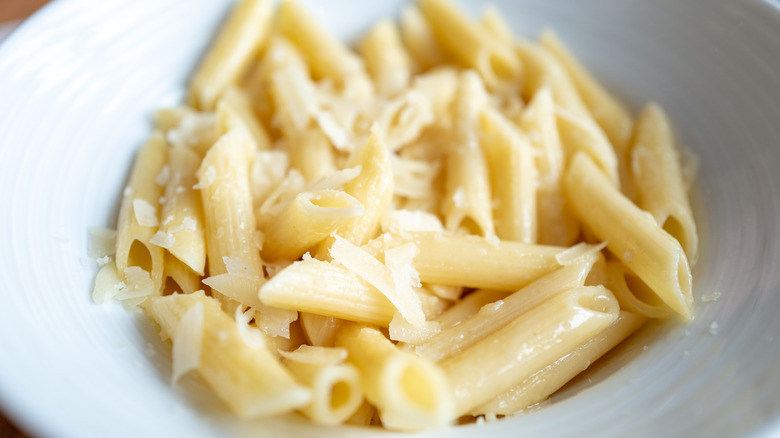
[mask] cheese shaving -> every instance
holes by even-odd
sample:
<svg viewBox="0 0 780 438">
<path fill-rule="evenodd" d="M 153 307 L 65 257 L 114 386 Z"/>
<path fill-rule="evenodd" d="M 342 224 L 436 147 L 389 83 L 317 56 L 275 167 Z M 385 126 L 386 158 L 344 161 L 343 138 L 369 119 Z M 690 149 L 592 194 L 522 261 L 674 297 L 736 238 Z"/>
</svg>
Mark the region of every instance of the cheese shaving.
<svg viewBox="0 0 780 438">
<path fill-rule="evenodd" d="M 158 226 L 157 209 L 144 199 L 137 198 L 133 200 L 132 204 L 133 206 L 134 215 L 139 225 L 143 226 L 152 227 Z"/>
<path fill-rule="evenodd" d="M 242 306 L 237 306 L 235 313 L 235 319 L 239 335 L 246 345 L 252 348 L 262 348 L 266 346 L 265 338 L 262 332 L 248 323 L 255 317 L 255 312 L 252 308 L 242 311 Z"/>
<path fill-rule="evenodd" d="M 95 259 L 113 255 L 116 250 L 116 238 L 117 234 L 116 230 L 97 227 L 90 227 L 88 231 L 88 256 Z"/>
<path fill-rule="evenodd" d="M 290 338 L 290 324 L 298 319 L 298 312 L 293 310 L 277 308 L 260 304 L 255 307 L 255 319 L 258 326 L 264 333 L 271 337 L 282 337 L 288 339 Z M 256 291 L 255 296 L 258 296 Z"/>
<path fill-rule="evenodd" d="M 124 286 L 119 277 L 115 263 L 104 264 L 98 272 L 96 276 L 92 293 L 92 300 L 97 304 L 102 304 L 114 298 Z"/>
<path fill-rule="evenodd" d="M 222 294 L 242 304 L 255 308 L 262 306 L 258 296 L 258 292 L 264 281 L 260 277 L 246 273 L 226 273 L 207 277 L 201 281 L 205 284 Z"/>
<path fill-rule="evenodd" d="M 170 249 L 176 241 L 175 237 L 170 233 L 160 230 L 152 236 L 152 237 L 149 241 L 150 243 L 155 245 L 166 249 Z"/>
<path fill-rule="evenodd" d="M 425 321 L 423 325 L 417 326 L 412 325 L 398 313 L 396 313 L 389 325 L 389 335 L 390 339 L 411 344 L 419 344 L 424 342 L 436 335 L 441 331 L 441 324 L 436 321 Z"/>
<path fill-rule="evenodd" d="M 175 383 L 185 374 L 189 371 L 197 369 L 200 364 L 203 334 L 203 316 L 204 318 L 203 306 L 202 302 L 198 302 L 188 309 L 180 320 L 173 337 L 172 360 L 172 365 L 173 371 L 172 382 Z"/>
<path fill-rule="evenodd" d="M 405 267 L 407 261 L 411 261 L 410 254 L 416 254 L 416 249 L 403 249 L 392 255 L 394 271 L 362 249 L 336 235 L 330 253 L 334 260 L 364 279 L 379 290 L 393 305 L 409 323 L 415 326 L 421 326 L 425 321 L 425 316 L 419 299 L 412 289 L 412 285 L 420 282 L 413 267 L 409 269 Z"/>
</svg>

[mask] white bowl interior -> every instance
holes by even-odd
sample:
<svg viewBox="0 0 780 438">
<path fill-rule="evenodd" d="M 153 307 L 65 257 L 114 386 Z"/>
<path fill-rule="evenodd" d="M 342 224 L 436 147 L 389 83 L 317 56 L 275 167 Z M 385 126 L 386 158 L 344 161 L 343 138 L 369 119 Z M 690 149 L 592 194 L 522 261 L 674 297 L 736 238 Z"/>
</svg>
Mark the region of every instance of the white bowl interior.
<svg viewBox="0 0 780 438">
<path fill-rule="evenodd" d="M 0 48 L 0 188 L 0 255 L 0 282 L 6 289 L 0 309 L 0 402 L 5 411 L 33 434 L 43 436 L 214 436 L 235 435 L 357 436 L 366 430 L 350 428 L 320 430 L 294 416 L 248 423 L 235 422 L 193 378 L 174 388 L 169 385 L 169 355 L 150 322 L 115 305 L 94 306 L 89 297 L 96 265 L 85 256 L 88 226 L 113 226 L 117 203 L 136 150 L 150 131 L 152 109 L 181 102 L 186 80 L 227 9 L 229 1 L 148 0 L 72 0 L 53 3 L 16 31 Z M 720 292 L 718 301 L 704 303 L 697 299 L 696 319 L 688 325 L 674 323 L 643 331 L 609 361 L 565 389 L 549 406 L 524 416 L 492 423 L 429 432 L 429 436 L 516 435 L 568 436 L 572 435 L 707 436 L 742 435 L 778 430 L 775 419 L 780 411 L 780 322 L 780 238 L 780 176 L 775 172 L 780 160 L 780 7 L 776 1 L 691 0 L 686 2 L 630 0 L 552 1 L 494 0 L 516 34 L 534 38 L 543 26 L 552 26 L 580 58 L 605 83 L 636 110 L 652 99 L 667 109 L 681 142 L 701 157 L 695 202 L 702 244 L 693 287 L 697 296 Z M 352 40 L 379 17 L 398 14 L 399 1 L 361 2 L 307 2 L 330 30 Z M 459 2 L 476 16 L 477 4 Z"/>
</svg>

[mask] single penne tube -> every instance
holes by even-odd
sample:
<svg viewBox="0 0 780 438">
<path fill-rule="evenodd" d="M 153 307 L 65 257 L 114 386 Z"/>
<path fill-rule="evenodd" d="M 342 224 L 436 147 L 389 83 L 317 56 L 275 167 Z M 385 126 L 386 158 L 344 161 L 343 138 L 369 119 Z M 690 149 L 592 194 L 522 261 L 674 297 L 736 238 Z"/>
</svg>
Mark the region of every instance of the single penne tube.
<svg viewBox="0 0 780 438">
<path fill-rule="evenodd" d="M 618 190 L 588 155 L 580 153 L 574 157 L 564 177 L 564 193 L 577 216 L 598 238 L 607 243 L 607 248 L 642 280 L 670 307 L 677 313 L 687 319 L 692 319 L 693 303 L 690 266 L 680 243 L 658 225 L 652 216 L 635 205 Z"/>
<path fill-rule="evenodd" d="M 271 93 L 276 110 L 273 122 L 281 131 L 287 137 L 306 130 L 318 110 L 317 100 L 313 98 L 315 91 L 315 85 L 302 64 L 295 62 L 288 62 L 270 74 L 270 81 Z"/>
<path fill-rule="evenodd" d="M 333 190 L 322 190 L 314 192 L 300 192 L 271 223 L 264 229 L 265 237 L 261 254 L 264 260 L 271 262 L 284 259 L 293 260 L 298 258 L 307 250 L 327 237 L 344 223 L 349 220 L 364 214 L 364 209 L 356 199 L 343 191 Z"/>
<path fill-rule="evenodd" d="M 620 261 L 611 261 L 606 263 L 604 268 L 605 284 L 615 295 L 619 302 L 622 309 L 650 318 L 665 319 L 671 317 L 674 313 L 671 308 L 664 303 L 642 280 L 632 272 Z"/>
<path fill-rule="evenodd" d="M 583 285 L 596 257 L 585 257 L 574 263 L 561 267 L 502 299 L 482 306 L 475 314 L 459 324 L 444 329 L 425 343 L 416 346 L 415 351 L 419 354 L 435 361 L 440 361 L 463 351 L 486 337 L 537 305 L 566 290 Z"/>
<path fill-rule="evenodd" d="M 439 323 L 443 329 L 455 326 L 463 322 L 477 313 L 484 305 L 505 299 L 510 294 L 505 291 L 496 291 L 481 289 L 470 293 L 447 309 L 435 318 L 435 321 Z"/>
<path fill-rule="evenodd" d="M 512 50 L 510 45 L 495 37 L 461 12 L 449 0 L 418 0 L 417 5 L 429 24 L 441 47 L 464 66 L 478 71 L 488 86 L 493 89 L 515 88 L 522 77 L 522 65 Z"/>
<path fill-rule="evenodd" d="M 549 87 L 545 86 L 535 91 L 518 124 L 529 140 L 532 147 L 537 151 L 536 162 L 541 187 L 558 186 L 564 166 L 564 155 L 556 121 L 555 104 Z"/>
<path fill-rule="evenodd" d="M 297 0 L 284 0 L 279 4 L 277 27 L 279 32 L 295 44 L 308 62 L 311 68 L 312 74 L 316 80 L 327 78 L 334 80 L 339 85 L 343 85 L 350 77 L 365 75 L 364 69 L 361 61 L 349 48 L 331 34 L 325 31 L 321 25 L 312 17 Z"/>
<path fill-rule="evenodd" d="M 311 401 L 311 391 L 298 383 L 290 373 L 266 347 L 247 344 L 235 321 L 222 310 L 218 301 L 200 292 L 189 294 L 178 294 L 150 299 L 144 306 L 145 313 L 161 327 L 162 336 L 172 338 L 175 344 L 182 331 L 177 330 L 184 315 L 196 305 L 202 305 L 202 325 L 190 329 L 201 332 L 201 343 L 184 347 L 188 349 L 199 349 L 200 353 L 196 359 L 195 369 L 215 394 L 238 416 L 245 419 L 275 415 L 301 408 Z"/>
<path fill-rule="evenodd" d="M 164 258 L 165 262 L 164 271 L 164 276 L 165 280 L 163 292 L 166 293 L 172 290 L 174 291 L 177 289 L 183 293 L 191 293 L 202 289 L 201 280 L 201 276 L 184 263 L 166 250 Z M 171 281 L 175 284 L 175 287 L 168 288 Z"/>
<path fill-rule="evenodd" d="M 161 214 L 161 222 L 158 233 L 153 237 L 153 242 L 167 249 L 169 253 L 186 265 L 194 272 L 202 276 L 205 272 L 206 252 L 203 211 L 201 197 L 193 188 L 197 182 L 196 173 L 199 167 L 201 160 L 197 153 L 187 147 L 171 147 L 169 153 L 168 174 Z"/>
<path fill-rule="evenodd" d="M 637 122 L 630 151 L 634 183 L 637 193 L 637 205 L 652 214 L 659 226 L 665 230 L 681 243 L 691 265 L 695 264 L 698 254 L 698 238 L 692 210 L 689 200 L 681 166 L 679 154 L 675 144 L 670 124 L 662 108 L 656 104 L 650 103 L 641 113 Z"/>
<path fill-rule="evenodd" d="M 642 326 L 646 318 L 621 310 L 617 320 L 597 335 L 533 374 L 508 390 L 486 403 L 474 409 L 471 415 L 512 415 L 526 408 L 543 401 L 602 356 L 636 331 Z"/>
<path fill-rule="evenodd" d="M 495 110 L 485 110 L 481 117 L 482 133 L 481 143 L 487 158 L 491 182 L 491 190 L 495 204 L 494 210 L 496 235 L 502 240 L 519 241 L 527 243 L 537 243 L 537 175 L 534 152 L 527 140 L 509 120 Z"/>
<path fill-rule="evenodd" d="M 298 261 L 280 271 L 263 285 L 259 291 L 259 299 L 266 305 L 339 318 L 352 321 L 369 323 L 387 327 L 391 321 L 396 310 L 392 304 L 385 296 L 356 274 L 339 265 L 310 258 L 305 260 Z"/>
<path fill-rule="evenodd" d="M 315 424 L 327 426 L 335 426 L 343 423 L 353 415 L 360 407 L 364 400 L 360 380 L 360 374 L 357 368 L 351 363 L 314 363 L 285 358 L 281 361 L 299 383 L 309 388 L 312 395 L 311 401 L 306 405 L 300 408 L 300 412 Z"/>
<path fill-rule="evenodd" d="M 150 242 L 158 229 L 160 217 L 159 199 L 163 192 L 163 187 L 156 182 L 157 177 L 162 171 L 167 161 L 168 145 L 160 132 L 155 132 L 142 147 L 136 159 L 130 174 L 128 184 L 124 191 L 117 222 L 116 251 L 116 264 L 118 275 L 124 280 L 127 267 L 137 266 L 149 273 L 153 283 L 155 293 L 159 293 L 162 287 L 164 264 L 164 249 Z"/>
<path fill-rule="evenodd" d="M 365 211 L 361 216 L 351 219 L 343 224 L 337 229 L 336 234 L 348 241 L 358 246 L 362 246 L 374 237 L 380 226 L 381 219 L 392 200 L 394 187 L 393 166 L 390 155 L 384 140 L 384 135 L 376 125 L 371 130 L 371 134 L 365 145 L 353 153 L 345 168 L 360 166 L 360 174 L 345 184 L 343 190 L 359 201 Z M 335 240 L 331 237 L 325 240 L 320 246 L 318 257 L 324 259 L 329 258 L 328 250 Z"/>
<path fill-rule="evenodd" d="M 596 163 L 609 178 L 613 185 L 620 188 L 620 176 L 617 156 L 615 151 L 603 131 L 588 114 L 579 114 L 559 108 L 556 112 L 556 120 L 562 145 L 567 158 L 571 159 L 577 152 L 585 152 Z"/>
<path fill-rule="evenodd" d="M 420 70 L 425 71 L 435 66 L 443 64 L 444 60 L 444 55 L 429 24 L 422 15 L 419 9 L 415 5 L 411 4 L 403 7 L 399 23 L 401 37 L 406 48 Z"/>
<path fill-rule="evenodd" d="M 251 147 L 251 141 L 245 130 L 234 130 L 223 135 L 205 156 L 198 171 L 198 183 L 204 212 L 209 275 L 214 276 L 228 272 L 225 258 L 242 265 L 253 275 L 261 277 L 263 270 L 257 241 L 252 200 L 249 184 L 249 163 Z"/>
<path fill-rule="evenodd" d="M 190 105 L 203 110 L 213 110 L 216 102 L 226 87 L 237 82 L 247 69 L 259 51 L 269 31 L 273 12 L 273 2 L 269 0 L 242 0 L 233 10 L 217 37 L 215 42 L 206 54 L 190 81 Z"/>
<path fill-rule="evenodd" d="M 359 46 L 359 52 L 364 60 L 367 69 L 375 84 L 376 91 L 382 96 L 394 96 L 408 87 L 412 73 L 410 59 L 401 41 L 398 29 L 394 23 L 388 20 L 382 20 L 375 25 L 362 40 Z"/>
<path fill-rule="evenodd" d="M 552 30 L 546 29 L 540 35 L 539 42 L 547 51 L 553 55 L 568 74 L 585 104 L 596 121 L 602 128 L 617 152 L 621 153 L 626 150 L 631 134 L 633 121 L 630 112 L 621 102 L 601 85 L 595 78 L 575 57 Z"/>
<path fill-rule="evenodd" d="M 224 91 L 216 104 L 216 111 L 220 134 L 224 134 L 228 132 L 232 129 L 241 127 L 247 130 L 254 144 L 256 150 L 267 150 L 271 148 L 271 139 L 262 124 L 253 113 L 252 104 L 248 95 L 244 90 L 234 86 L 228 86 Z"/>
<path fill-rule="evenodd" d="M 419 251 L 413 262 L 422 282 L 435 284 L 513 291 L 556 269 L 559 265 L 554 256 L 565 248 L 488 239 L 475 236 L 458 236 L 435 232 L 406 232 L 406 238 L 417 245 Z"/>
<path fill-rule="evenodd" d="M 487 105 L 487 93 L 479 76 L 473 71 L 467 71 L 459 75 L 458 86 L 453 103 L 453 117 L 454 125 L 450 143 L 444 159 L 445 177 L 443 198 L 440 203 L 445 226 L 449 231 L 454 231 L 464 226 L 469 232 L 487 237 L 495 235 L 492 211 L 492 202 L 489 171 L 485 156 L 481 147 L 478 134 L 479 118 Z"/>
<path fill-rule="evenodd" d="M 454 419 L 452 411 L 452 396 L 449 383 L 440 368 L 427 360 L 408 352 L 401 351 L 376 328 L 355 324 L 348 324 L 340 329 L 335 345 L 348 349 L 348 361 L 356 365 L 360 372 L 362 384 L 366 398 L 377 407 L 382 424 L 389 429 L 409 431 L 445 426 Z"/>
<path fill-rule="evenodd" d="M 619 311 L 618 303 L 610 291 L 601 286 L 580 286 L 553 297 L 521 315 L 505 326 L 459 354 L 444 361 L 441 365 L 454 387 L 456 415 L 463 415 L 504 392 L 557 358 L 564 355 L 605 329 L 617 319 Z"/>
</svg>

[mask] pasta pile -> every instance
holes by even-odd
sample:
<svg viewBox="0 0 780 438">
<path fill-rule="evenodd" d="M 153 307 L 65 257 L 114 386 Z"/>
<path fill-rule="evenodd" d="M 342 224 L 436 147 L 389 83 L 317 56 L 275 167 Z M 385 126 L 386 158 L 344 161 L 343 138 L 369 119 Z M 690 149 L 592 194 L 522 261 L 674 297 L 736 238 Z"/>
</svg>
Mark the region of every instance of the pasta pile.
<svg viewBox="0 0 780 438">
<path fill-rule="evenodd" d="M 97 303 L 112 298 L 149 315 L 172 342 L 173 381 L 194 370 L 240 419 L 298 412 L 318 425 L 359 424 L 408 431 L 515 414 L 543 400 L 651 318 L 693 317 L 690 264 L 696 260 L 697 236 L 688 196 L 689 175 L 680 160 L 666 116 L 656 104 L 649 104 L 636 119 L 577 62 L 551 30 L 535 41 L 515 40 L 497 12 L 491 8 L 476 22 L 445 0 L 420 0 L 404 7 L 398 23 L 379 21 L 352 50 L 332 36 L 295 0 L 240 0 L 190 81 L 188 105 L 157 111 L 154 132 L 138 154 L 122 199 L 116 234 L 98 233 L 104 249 L 93 295 Z"/>
</svg>

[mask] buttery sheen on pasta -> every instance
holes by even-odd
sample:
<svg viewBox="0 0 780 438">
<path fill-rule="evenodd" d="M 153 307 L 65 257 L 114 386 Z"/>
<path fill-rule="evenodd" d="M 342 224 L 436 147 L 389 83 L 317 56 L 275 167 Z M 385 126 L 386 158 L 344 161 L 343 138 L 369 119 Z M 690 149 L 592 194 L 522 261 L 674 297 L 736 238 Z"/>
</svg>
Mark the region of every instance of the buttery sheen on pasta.
<svg viewBox="0 0 780 438">
<path fill-rule="evenodd" d="M 515 414 L 541 402 L 652 318 L 694 317 L 690 268 L 697 256 L 698 237 L 688 196 L 689 184 L 667 118 L 658 104 L 649 103 L 637 119 L 578 62 L 552 31 L 544 31 L 538 42 L 515 39 L 497 11 L 489 8 L 479 20 L 468 17 L 447 0 L 418 0 L 403 7 L 398 23 L 382 19 L 352 48 L 335 38 L 296 0 L 240 0 L 191 79 L 187 105 L 157 111 L 152 135 L 140 151 L 122 197 L 116 233 L 96 230 L 92 255 L 101 263 L 93 294 L 96 303 L 112 298 L 149 315 L 172 344 L 172 382 L 195 372 L 237 417 L 244 419 L 296 413 L 317 424 L 379 426 L 398 431 L 414 431 Z"/>
</svg>

